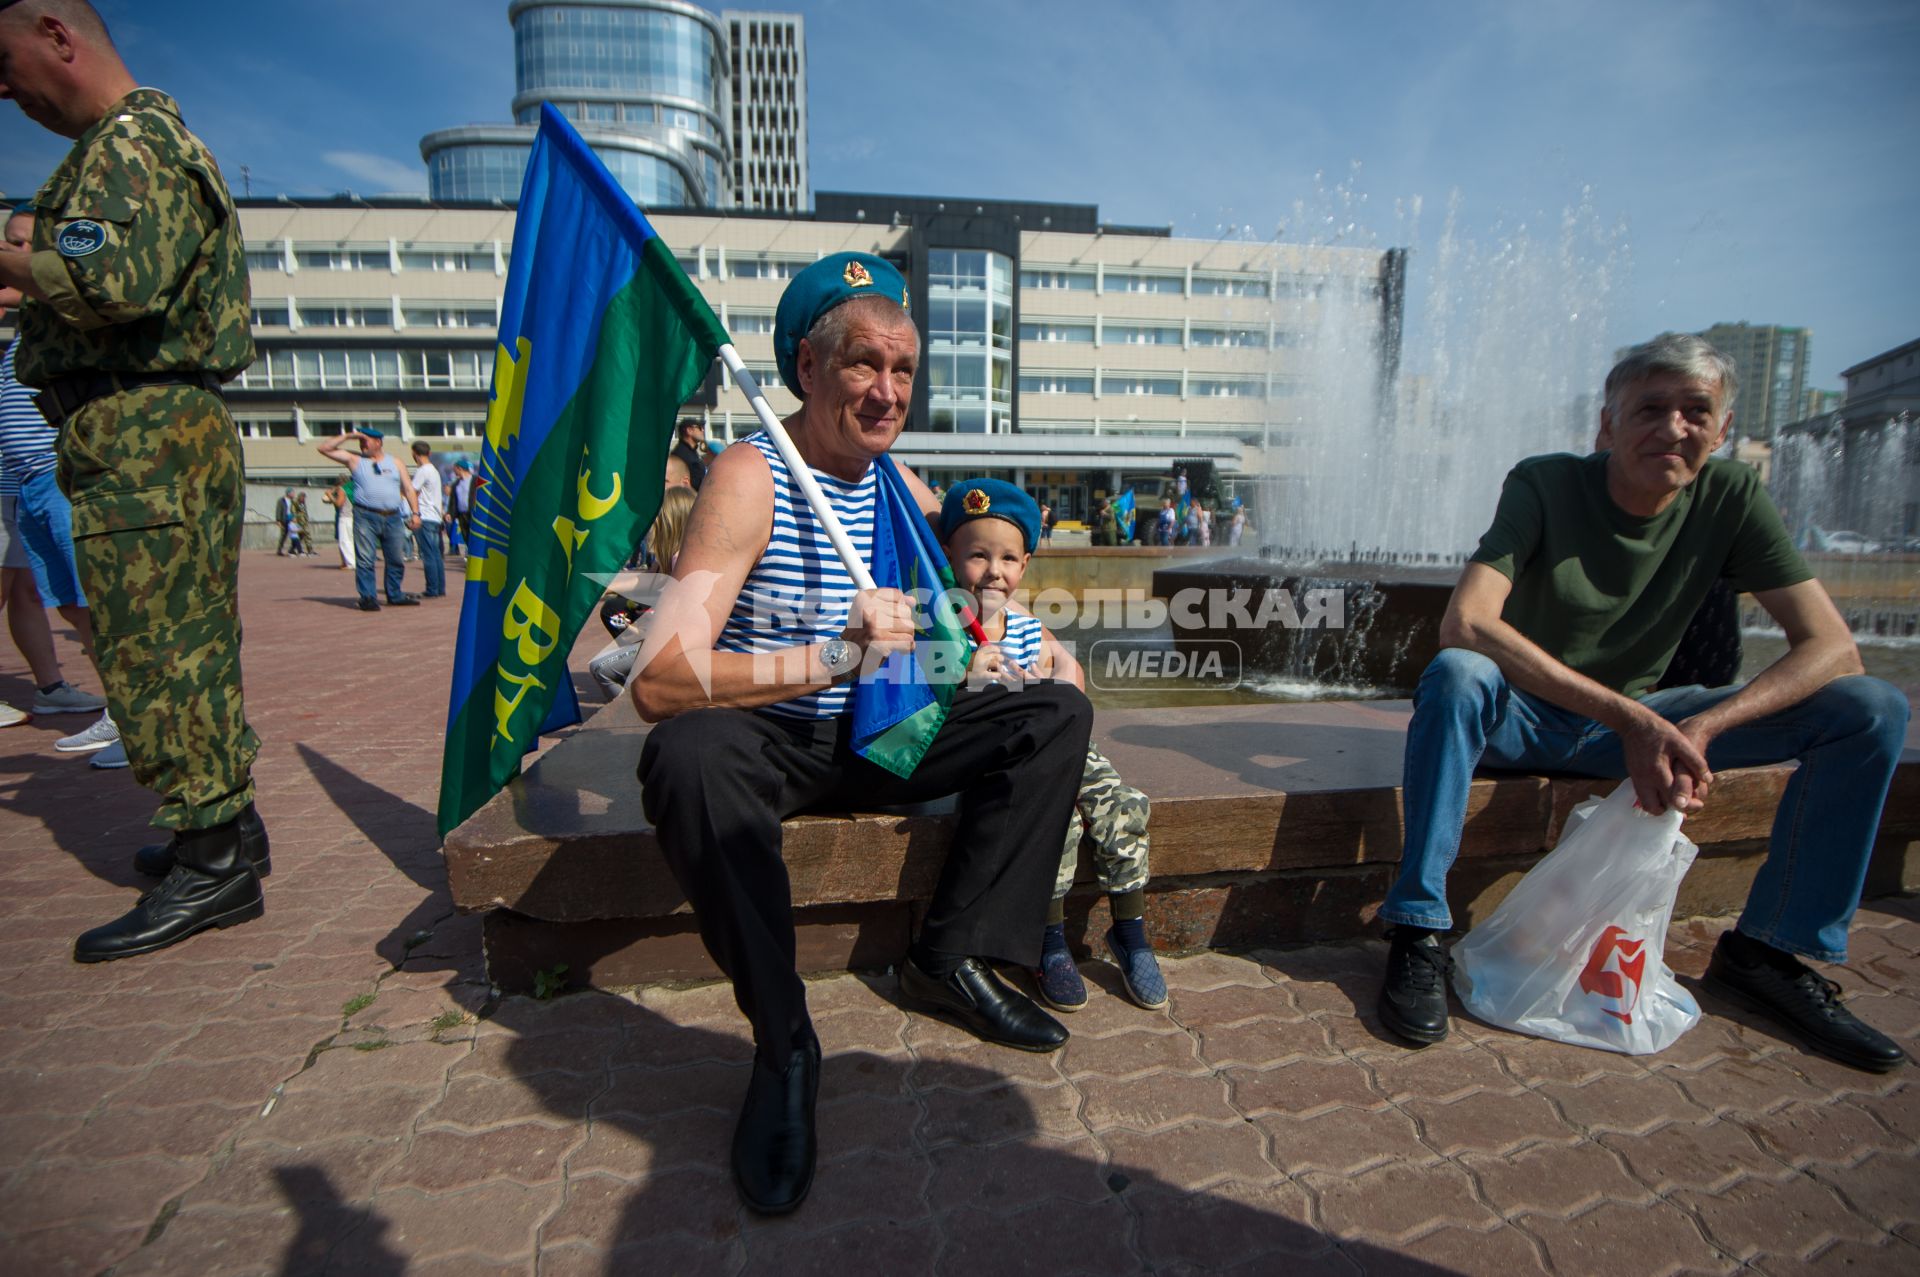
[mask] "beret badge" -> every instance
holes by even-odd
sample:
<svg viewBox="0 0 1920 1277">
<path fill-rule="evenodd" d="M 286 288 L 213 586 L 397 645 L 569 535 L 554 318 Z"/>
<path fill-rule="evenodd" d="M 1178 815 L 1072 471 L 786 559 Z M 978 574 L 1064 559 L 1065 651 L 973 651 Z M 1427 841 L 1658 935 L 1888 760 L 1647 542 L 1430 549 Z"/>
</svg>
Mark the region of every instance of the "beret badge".
<svg viewBox="0 0 1920 1277">
<path fill-rule="evenodd" d="M 848 261 L 843 274 L 843 278 L 846 285 L 851 288 L 873 287 L 873 280 L 868 270 L 859 261 Z"/>
<path fill-rule="evenodd" d="M 991 499 L 985 491 L 979 489 L 975 489 L 966 493 L 963 502 L 963 507 L 968 516 L 978 516 L 988 514 L 991 508 Z"/>
</svg>

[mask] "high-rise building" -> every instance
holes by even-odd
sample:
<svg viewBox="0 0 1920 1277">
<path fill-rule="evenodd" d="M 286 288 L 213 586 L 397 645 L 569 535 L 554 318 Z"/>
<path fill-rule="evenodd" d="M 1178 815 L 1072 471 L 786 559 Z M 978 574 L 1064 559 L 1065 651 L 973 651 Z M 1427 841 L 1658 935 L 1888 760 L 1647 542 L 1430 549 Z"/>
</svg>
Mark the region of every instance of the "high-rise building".
<svg viewBox="0 0 1920 1277">
<path fill-rule="evenodd" d="M 1772 443 L 1779 429 L 1800 419 L 1804 406 L 1811 333 L 1809 329 L 1740 323 L 1719 323 L 1698 334 L 1735 360 L 1738 384 L 1731 434 L 1736 438 L 1754 438 Z"/>
<path fill-rule="evenodd" d="M 419 143 L 434 201 L 516 201 L 543 102 L 566 115 L 633 199 L 649 208 L 762 208 L 790 210 L 804 206 L 807 179 L 803 26 L 799 16 L 768 13 L 729 15 L 729 22 L 685 0 L 511 0 L 507 13 L 514 30 L 516 91 L 510 107 L 514 123 L 469 125 L 432 132 Z M 728 23 L 749 43 L 746 51 L 733 50 Z M 744 127 L 748 150 L 743 164 L 735 133 Z"/>
<path fill-rule="evenodd" d="M 733 186 L 738 208 L 793 212 L 809 207 L 808 138 L 804 18 L 796 14 L 727 10 L 721 15 L 729 33 L 732 89 Z"/>
</svg>

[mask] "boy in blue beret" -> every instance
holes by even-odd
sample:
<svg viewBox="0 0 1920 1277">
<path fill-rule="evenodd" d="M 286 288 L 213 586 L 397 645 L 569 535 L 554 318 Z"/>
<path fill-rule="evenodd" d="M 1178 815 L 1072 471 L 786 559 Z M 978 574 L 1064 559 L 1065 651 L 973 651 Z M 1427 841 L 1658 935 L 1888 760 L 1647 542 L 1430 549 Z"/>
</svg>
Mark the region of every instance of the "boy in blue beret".
<svg viewBox="0 0 1920 1277">
<path fill-rule="evenodd" d="M 1036 985 L 1042 999 L 1057 1010 L 1072 1012 L 1087 1004 L 1086 987 L 1068 948 L 1064 925 L 1064 902 L 1074 880 L 1083 830 L 1093 838 L 1098 881 L 1109 896 L 1113 924 L 1104 937 L 1129 997 L 1144 1008 L 1161 1008 L 1168 1001 L 1165 984 L 1142 920 L 1149 848 L 1147 795 L 1123 781 L 1109 760 L 1090 744 L 1079 792 L 1069 824 L 1044 935 Z M 1062 679 L 1084 688 L 1083 673 L 1075 660 L 1036 617 L 1010 607 L 1041 535 L 1042 511 L 1027 493 L 1004 481 L 982 477 L 957 484 L 943 500 L 939 527 L 958 585 L 977 601 L 977 613 L 988 640 L 975 654 L 969 677 L 1015 687 L 1029 679 Z"/>
</svg>

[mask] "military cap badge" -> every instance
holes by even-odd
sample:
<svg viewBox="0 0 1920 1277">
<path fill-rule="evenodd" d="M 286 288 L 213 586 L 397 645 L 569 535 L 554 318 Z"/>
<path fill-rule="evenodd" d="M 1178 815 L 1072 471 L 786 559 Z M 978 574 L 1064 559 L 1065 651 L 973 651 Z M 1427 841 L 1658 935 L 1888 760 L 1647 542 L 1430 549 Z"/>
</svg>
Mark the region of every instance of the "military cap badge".
<svg viewBox="0 0 1920 1277">
<path fill-rule="evenodd" d="M 856 288 L 869 287 L 873 286 L 873 280 L 868 270 L 859 261 L 848 261 L 842 276 L 847 287 Z"/>
<path fill-rule="evenodd" d="M 988 494 L 983 490 L 977 488 L 967 492 L 963 500 L 963 507 L 968 516 L 980 516 L 989 513 L 991 506 L 991 500 Z"/>
</svg>

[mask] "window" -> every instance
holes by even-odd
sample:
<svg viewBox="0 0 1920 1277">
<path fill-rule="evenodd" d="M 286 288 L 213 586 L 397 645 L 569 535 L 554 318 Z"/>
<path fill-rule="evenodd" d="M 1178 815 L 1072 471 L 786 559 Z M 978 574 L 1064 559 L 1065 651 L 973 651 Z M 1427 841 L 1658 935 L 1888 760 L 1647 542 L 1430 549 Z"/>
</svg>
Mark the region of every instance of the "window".
<svg viewBox="0 0 1920 1277">
<path fill-rule="evenodd" d="M 1208 275 L 1196 274 L 1193 279 L 1193 296 L 1238 296 L 1264 298 L 1270 295 L 1270 285 L 1267 277 L 1247 275 Z"/>
<path fill-rule="evenodd" d="M 987 253 L 983 251 L 931 250 L 928 257 L 929 282 L 931 286 L 983 292 L 987 286 Z"/>
<path fill-rule="evenodd" d="M 1265 327 L 1204 327 L 1196 325 L 1191 328 L 1191 343 L 1197 347 L 1267 348 L 1269 342 Z"/>
<path fill-rule="evenodd" d="M 1047 394 L 1073 394 L 1092 395 L 1094 391 L 1094 377 L 1090 374 L 1034 371 L 1022 373 L 1018 380 L 1020 393 Z"/>
<path fill-rule="evenodd" d="M 285 259 L 282 244 L 248 245 L 245 251 L 247 269 L 252 270 L 285 272 Z"/>
<path fill-rule="evenodd" d="M 1179 346 L 1182 339 L 1182 329 L 1178 326 L 1106 324 L 1102 331 L 1103 340 L 1108 343 L 1121 344 L 1164 345 Z"/>
<path fill-rule="evenodd" d="M 1208 377 L 1194 377 L 1189 379 L 1189 394 L 1193 397 L 1210 397 L 1265 398 L 1267 393 L 1265 375 L 1238 376 L 1216 375 Z"/>
<path fill-rule="evenodd" d="M 1185 292 L 1184 275 L 1167 275 L 1152 273 L 1107 271 L 1104 276 L 1104 289 L 1110 292 L 1150 293 L 1179 295 Z"/>
<path fill-rule="evenodd" d="M 1180 378 L 1161 375 L 1105 372 L 1101 376 L 1101 395 L 1163 395 L 1178 396 L 1181 392 Z"/>
<path fill-rule="evenodd" d="M 1041 270 L 1024 270 L 1020 271 L 1020 286 L 1026 288 L 1093 292 L 1095 281 L 1094 271 L 1089 270 L 1067 269 Z"/>
<path fill-rule="evenodd" d="M 299 302 L 298 313 L 301 325 L 307 327 L 390 327 L 393 321 L 391 305 L 387 303 L 353 302 Z"/>
<path fill-rule="evenodd" d="M 234 421 L 239 434 L 244 438 L 298 438 L 297 424 L 288 418 L 235 416 Z"/>
<path fill-rule="evenodd" d="M 726 266 L 729 278 L 784 280 L 791 279 L 811 264 L 811 260 L 751 258 L 730 257 Z"/>
<path fill-rule="evenodd" d="M 495 256 L 491 246 L 448 247 L 425 245 L 409 245 L 401 249 L 399 254 L 401 270 L 454 271 L 482 271 L 490 273 L 495 272 Z"/>
<path fill-rule="evenodd" d="M 295 247 L 295 259 L 301 269 L 332 270 L 368 270 L 391 271 L 391 259 L 388 247 L 384 245 L 359 247 L 307 245 Z"/>
<path fill-rule="evenodd" d="M 466 328 L 488 328 L 496 325 L 496 316 L 493 302 L 449 302 L 441 303 L 410 304 L 403 307 L 404 323 L 409 327 Z"/>
<path fill-rule="evenodd" d="M 409 414 L 408 433 L 417 438 L 479 439 L 484 431 L 484 417 L 427 417 Z"/>
<path fill-rule="evenodd" d="M 1019 333 L 1021 341 L 1080 343 L 1092 343 L 1094 339 L 1094 324 L 1088 323 L 1057 321 L 1022 322 Z"/>
<path fill-rule="evenodd" d="M 265 326 L 288 326 L 290 318 L 290 308 L 286 299 L 258 299 L 253 302 L 251 309 L 251 324 L 256 327 Z"/>
<path fill-rule="evenodd" d="M 727 327 L 731 333 L 736 335 L 749 334 L 765 334 L 774 332 L 774 316 L 772 312 L 730 310 Z"/>
</svg>

